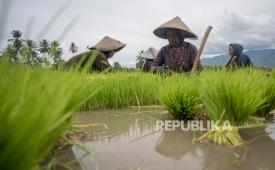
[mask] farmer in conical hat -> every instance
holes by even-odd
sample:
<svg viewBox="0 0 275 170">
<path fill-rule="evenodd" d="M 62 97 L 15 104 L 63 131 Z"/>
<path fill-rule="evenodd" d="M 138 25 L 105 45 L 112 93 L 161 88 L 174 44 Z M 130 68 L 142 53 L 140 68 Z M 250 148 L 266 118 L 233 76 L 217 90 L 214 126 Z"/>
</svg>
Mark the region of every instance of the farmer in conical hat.
<svg viewBox="0 0 275 170">
<path fill-rule="evenodd" d="M 226 65 L 226 67 L 233 67 L 237 66 L 239 68 L 244 67 L 248 67 L 253 65 L 252 62 L 247 54 L 243 53 L 243 46 L 239 44 L 230 44 L 229 47 L 229 51 L 230 59 Z"/>
<path fill-rule="evenodd" d="M 197 35 L 190 30 L 187 26 L 181 19 L 180 17 L 175 17 L 175 18 L 167 22 L 155 29 L 153 33 L 157 36 L 164 39 L 168 39 L 169 44 L 161 48 L 152 66 L 153 71 L 163 72 L 165 70 L 162 68 L 168 68 L 168 70 L 179 72 L 188 72 L 192 70 L 197 53 L 197 48 L 192 44 L 185 41 L 188 38 L 193 39 L 197 39 Z M 199 64 L 197 68 L 200 68 L 200 62 Z"/>
<path fill-rule="evenodd" d="M 80 64 L 80 67 L 84 67 L 84 65 L 88 62 L 91 57 L 95 57 L 93 62 L 91 62 L 90 70 L 101 71 L 111 67 L 111 66 L 108 61 L 109 57 L 110 58 L 117 52 L 124 48 L 126 44 L 123 43 L 117 40 L 111 38 L 107 36 L 105 36 L 102 40 L 92 47 L 88 47 L 89 51 L 79 54 L 75 56 L 68 60 L 65 64 L 65 66 L 70 66 Z"/>
<path fill-rule="evenodd" d="M 158 51 L 153 47 L 150 48 L 146 51 L 142 53 L 141 54 L 142 58 L 144 58 L 144 62 L 142 68 L 142 69 L 144 72 L 148 72 L 151 71 L 151 67 L 153 62 L 157 55 Z"/>
</svg>

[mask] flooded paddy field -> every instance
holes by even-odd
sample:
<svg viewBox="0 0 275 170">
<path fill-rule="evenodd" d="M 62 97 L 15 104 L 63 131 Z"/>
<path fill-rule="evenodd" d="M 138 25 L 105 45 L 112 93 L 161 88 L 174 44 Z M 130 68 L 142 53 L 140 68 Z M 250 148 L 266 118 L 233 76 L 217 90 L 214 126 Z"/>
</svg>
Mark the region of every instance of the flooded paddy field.
<svg viewBox="0 0 275 170">
<path fill-rule="evenodd" d="M 78 113 L 74 120 L 74 124 L 82 130 L 87 133 L 87 139 L 55 154 L 55 158 L 59 163 L 56 169 L 91 169 L 108 170 L 114 169 L 123 170 L 121 169 L 144 170 L 155 169 L 160 170 L 199 169 L 206 170 L 223 169 L 227 170 L 238 169 L 247 170 L 274 169 L 275 165 L 275 123 L 268 123 L 265 127 L 249 129 L 243 129 L 239 132 L 245 141 L 245 145 L 240 147 L 233 147 L 214 145 L 210 143 L 202 143 L 194 140 L 202 136 L 201 132 L 182 131 L 180 128 L 174 131 L 162 131 L 156 129 L 156 120 L 164 120 L 169 119 L 165 110 L 161 107 L 129 107 L 125 109 L 115 110 L 104 110 Z"/>
</svg>

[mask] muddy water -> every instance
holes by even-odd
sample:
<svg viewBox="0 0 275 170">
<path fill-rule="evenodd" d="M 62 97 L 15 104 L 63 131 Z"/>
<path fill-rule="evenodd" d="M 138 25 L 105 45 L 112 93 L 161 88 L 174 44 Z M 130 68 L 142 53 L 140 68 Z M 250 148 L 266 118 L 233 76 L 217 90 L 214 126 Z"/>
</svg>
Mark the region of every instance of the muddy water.
<svg viewBox="0 0 275 170">
<path fill-rule="evenodd" d="M 168 118 L 163 109 L 157 107 L 155 108 L 132 108 L 120 110 L 110 110 L 95 112 L 88 112 L 79 114 L 75 119 L 75 124 L 80 125 L 89 135 L 88 141 L 80 144 L 58 154 L 55 158 L 64 164 L 64 165 L 73 169 L 100 170 L 106 170 L 113 169 L 122 170 L 126 169 L 137 170 L 149 170 L 153 169 L 160 170 L 177 170 L 181 169 L 192 170 L 216 170 L 232 170 L 236 169 L 245 170 L 275 170 L 275 124 L 270 124 L 264 128 L 242 131 L 240 135 L 245 139 L 247 144 L 241 148 L 232 148 L 221 146 L 216 146 L 204 143 L 192 142 L 202 134 L 189 132 L 184 132 L 180 130 L 170 131 L 155 131 L 155 120 L 164 120 Z M 83 150 L 82 146 L 86 147 Z"/>
</svg>

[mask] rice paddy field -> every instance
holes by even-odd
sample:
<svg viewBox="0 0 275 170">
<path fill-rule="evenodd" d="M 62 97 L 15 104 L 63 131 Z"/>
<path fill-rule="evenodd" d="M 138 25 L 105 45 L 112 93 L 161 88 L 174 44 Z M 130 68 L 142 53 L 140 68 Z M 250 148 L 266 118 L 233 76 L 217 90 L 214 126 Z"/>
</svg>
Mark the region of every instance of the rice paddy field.
<svg viewBox="0 0 275 170">
<path fill-rule="evenodd" d="M 11 64 L 4 62 L 0 62 L 0 71 L 5 74 L 0 75 L 0 103 L 0 166 L 2 170 L 57 169 L 274 169 L 275 147 L 275 126 L 274 122 L 275 96 L 275 71 L 268 71 L 249 68 L 240 70 L 206 70 L 191 75 L 183 74 L 176 74 L 169 76 L 138 72 L 122 72 L 124 71 L 86 74 L 88 73 L 71 70 L 67 71 L 38 68 L 32 68 L 18 64 Z M 167 120 L 181 120 L 185 121 L 196 120 L 211 120 L 217 122 L 213 129 L 203 132 L 182 131 L 178 128 L 172 131 L 160 130 L 156 128 L 156 121 L 164 121 Z M 228 128 L 223 128 L 223 122 L 227 122 Z"/>
</svg>

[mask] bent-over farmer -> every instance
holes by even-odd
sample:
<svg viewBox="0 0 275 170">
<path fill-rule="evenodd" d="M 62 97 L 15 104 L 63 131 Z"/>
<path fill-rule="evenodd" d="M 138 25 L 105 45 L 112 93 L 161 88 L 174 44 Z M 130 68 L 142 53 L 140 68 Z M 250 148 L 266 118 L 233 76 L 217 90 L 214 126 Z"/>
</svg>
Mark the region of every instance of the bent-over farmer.
<svg viewBox="0 0 275 170">
<path fill-rule="evenodd" d="M 111 66 L 108 61 L 108 59 L 112 57 L 115 53 L 119 51 L 127 45 L 117 40 L 111 38 L 107 36 L 105 36 L 102 40 L 92 47 L 88 47 L 89 51 L 79 54 L 75 56 L 68 60 L 64 65 L 68 67 L 80 64 L 80 68 L 83 68 L 91 58 L 91 57 L 95 57 L 93 62 L 91 62 L 91 66 L 89 66 L 89 70 L 102 71 L 111 67 Z"/>
</svg>

